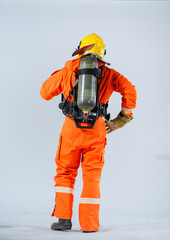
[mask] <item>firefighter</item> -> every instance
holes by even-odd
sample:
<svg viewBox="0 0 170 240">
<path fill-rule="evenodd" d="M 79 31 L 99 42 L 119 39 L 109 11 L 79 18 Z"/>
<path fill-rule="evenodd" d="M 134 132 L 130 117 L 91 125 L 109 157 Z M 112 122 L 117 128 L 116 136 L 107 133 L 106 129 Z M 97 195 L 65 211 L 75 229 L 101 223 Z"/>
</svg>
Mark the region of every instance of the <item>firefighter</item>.
<svg viewBox="0 0 170 240">
<path fill-rule="evenodd" d="M 55 182 L 55 190 L 56 194 L 55 205 L 52 215 L 60 220 L 51 224 L 51 229 L 56 230 L 70 230 L 72 227 L 72 213 L 74 193 L 74 186 L 79 167 L 81 164 L 83 177 L 83 187 L 79 204 L 79 220 L 81 228 L 83 232 L 93 232 L 99 230 L 100 187 L 101 174 L 104 163 L 104 159 L 105 147 L 107 143 L 107 139 L 106 135 L 117 129 L 122 127 L 133 119 L 133 111 L 136 105 L 137 96 L 135 86 L 117 71 L 107 66 L 109 63 L 105 62 L 104 57 L 106 52 L 104 43 L 101 37 L 93 33 L 84 37 L 81 41 L 78 48 L 72 55 L 78 55 L 76 59 L 67 61 L 64 67 L 60 70 L 55 71 L 42 85 L 40 93 L 45 100 L 49 100 L 62 93 L 65 100 L 61 107 L 66 116 L 60 135 L 58 147 L 55 160 L 57 166 L 56 170 L 57 174 L 54 178 Z M 102 109 L 106 109 L 109 99 L 114 91 L 120 93 L 122 97 L 121 110 L 117 117 L 109 121 L 108 114 Z M 89 70 L 87 61 L 91 61 L 91 64 L 95 66 L 92 70 Z M 83 101 L 89 102 L 88 95 L 93 105 L 87 106 Z M 80 71 L 83 65 L 86 66 L 84 70 Z M 96 69 L 96 58 L 98 67 Z M 82 108 L 80 102 L 84 104 Z M 85 84 L 89 81 L 89 85 Z"/>
</svg>

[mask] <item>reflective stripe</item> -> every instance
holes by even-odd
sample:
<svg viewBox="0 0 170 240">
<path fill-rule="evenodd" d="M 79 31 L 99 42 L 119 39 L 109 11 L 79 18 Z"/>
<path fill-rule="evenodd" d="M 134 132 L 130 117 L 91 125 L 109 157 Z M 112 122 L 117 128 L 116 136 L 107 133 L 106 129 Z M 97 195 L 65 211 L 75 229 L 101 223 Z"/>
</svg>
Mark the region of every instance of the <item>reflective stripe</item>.
<svg viewBox="0 0 170 240">
<path fill-rule="evenodd" d="M 69 193 L 74 195 L 74 190 L 72 188 L 66 187 L 55 187 L 55 191 L 57 192 L 64 193 Z"/>
<path fill-rule="evenodd" d="M 132 111 L 135 109 L 122 108 L 122 109 L 125 114 L 129 114 L 134 112 Z"/>
<path fill-rule="evenodd" d="M 85 204 L 100 204 L 100 199 L 96 198 L 80 198 L 80 203 Z"/>
</svg>

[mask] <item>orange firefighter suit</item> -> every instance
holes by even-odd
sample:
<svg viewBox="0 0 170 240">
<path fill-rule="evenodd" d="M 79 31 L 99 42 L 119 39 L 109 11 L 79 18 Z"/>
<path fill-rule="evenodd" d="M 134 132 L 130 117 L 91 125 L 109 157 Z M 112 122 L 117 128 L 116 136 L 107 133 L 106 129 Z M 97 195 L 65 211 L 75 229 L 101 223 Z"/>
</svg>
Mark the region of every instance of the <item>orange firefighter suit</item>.
<svg viewBox="0 0 170 240">
<path fill-rule="evenodd" d="M 57 167 L 57 174 L 54 179 L 55 181 L 55 185 L 56 197 L 54 211 L 52 215 L 62 219 L 72 219 L 72 212 L 75 180 L 78 172 L 79 165 L 81 164 L 83 175 L 83 188 L 79 204 L 79 218 L 81 229 L 84 231 L 95 231 L 99 230 L 99 219 L 100 197 L 100 182 L 101 174 L 104 163 L 104 153 L 107 140 L 106 137 L 106 130 L 104 118 L 99 117 L 96 122 L 93 129 L 87 129 L 77 128 L 73 119 L 65 116 L 65 121 L 61 131 L 58 148 L 55 159 Z M 114 90 L 122 95 L 122 109 L 130 110 L 129 111 L 131 115 L 131 109 L 134 109 L 136 105 L 136 91 L 134 86 L 122 75 L 116 71 L 105 66 L 103 70 L 101 83 L 99 91 L 99 102 L 102 104 L 106 104 Z M 43 84 L 40 91 L 41 95 L 45 100 L 49 100 L 63 92 L 65 98 L 68 96 L 75 83 L 75 74 L 78 70 L 81 58 L 77 59 L 66 62 L 65 67 L 53 73 Z M 102 61 L 98 60 L 98 66 L 100 67 L 104 64 Z"/>
</svg>

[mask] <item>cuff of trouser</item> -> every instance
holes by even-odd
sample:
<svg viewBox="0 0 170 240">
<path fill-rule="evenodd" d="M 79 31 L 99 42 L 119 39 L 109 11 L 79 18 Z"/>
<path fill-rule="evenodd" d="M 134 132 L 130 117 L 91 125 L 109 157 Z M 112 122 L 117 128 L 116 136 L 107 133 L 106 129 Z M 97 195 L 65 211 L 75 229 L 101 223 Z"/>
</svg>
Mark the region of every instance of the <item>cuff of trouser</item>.
<svg viewBox="0 0 170 240">
<path fill-rule="evenodd" d="M 79 206 L 79 218 L 80 226 L 83 232 L 84 231 L 98 231 L 99 229 L 99 214 L 100 204 L 86 204 L 80 203 Z"/>
<path fill-rule="evenodd" d="M 61 219 L 71 219 L 72 217 L 73 200 L 73 194 L 66 192 L 56 192 L 55 206 L 53 211 L 52 216 L 54 216 Z"/>
</svg>

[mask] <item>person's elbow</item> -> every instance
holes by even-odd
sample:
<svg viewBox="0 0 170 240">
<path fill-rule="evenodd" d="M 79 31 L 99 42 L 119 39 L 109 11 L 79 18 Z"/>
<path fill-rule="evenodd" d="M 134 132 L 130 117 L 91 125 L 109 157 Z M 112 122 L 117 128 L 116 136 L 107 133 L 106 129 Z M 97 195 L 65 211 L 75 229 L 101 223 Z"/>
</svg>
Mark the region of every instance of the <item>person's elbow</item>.
<svg viewBox="0 0 170 240">
<path fill-rule="evenodd" d="M 42 88 L 41 87 L 40 94 L 43 99 L 49 101 L 47 100 L 51 100 L 52 97 L 48 95 L 46 91 Z"/>
</svg>

